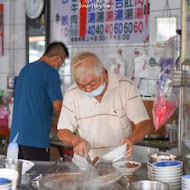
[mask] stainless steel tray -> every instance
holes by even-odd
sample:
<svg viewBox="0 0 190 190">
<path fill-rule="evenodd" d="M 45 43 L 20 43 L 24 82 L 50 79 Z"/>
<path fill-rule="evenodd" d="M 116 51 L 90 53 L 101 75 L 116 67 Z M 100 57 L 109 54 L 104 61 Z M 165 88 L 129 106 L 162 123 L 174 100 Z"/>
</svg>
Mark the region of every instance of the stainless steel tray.
<svg viewBox="0 0 190 190">
<path fill-rule="evenodd" d="M 43 190 L 50 190 L 54 189 L 59 190 L 63 189 L 63 186 L 65 189 L 69 189 L 74 183 L 81 174 L 82 173 L 54 173 L 56 174 L 51 174 L 43 177 L 41 174 L 32 180 L 32 186 L 36 188 L 36 189 Z"/>
<path fill-rule="evenodd" d="M 107 187 L 122 178 L 122 175 L 115 173 L 103 175 L 93 179 L 87 180 L 88 179 L 81 180 L 82 178 L 80 177 L 82 177 L 81 173 L 58 173 L 49 175 L 43 177 L 41 174 L 32 180 L 32 186 L 40 190 L 50 190 L 54 189 L 58 190 L 67 189 L 72 189 L 76 190 L 83 189 L 85 186 L 85 189 L 91 189 L 94 187 L 102 188 Z"/>
</svg>

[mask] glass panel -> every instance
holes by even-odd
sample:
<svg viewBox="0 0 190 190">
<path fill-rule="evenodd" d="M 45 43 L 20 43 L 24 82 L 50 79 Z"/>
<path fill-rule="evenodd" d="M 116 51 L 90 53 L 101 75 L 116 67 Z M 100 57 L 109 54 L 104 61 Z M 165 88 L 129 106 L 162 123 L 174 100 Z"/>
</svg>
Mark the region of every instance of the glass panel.
<svg viewBox="0 0 190 190">
<path fill-rule="evenodd" d="M 61 86 L 62 94 L 64 95 L 67 90 L 74 82 L 74 80 L 71 75 L 70 70 L 70 59 L 66 59 L 65 61 L 66 65 L 64 67 L 63 64 L 59 70 L 60 77 L 61 81 Z"/>
<path fill-rule="evenodd" d="M 184 91 L 183 104 L 183 119 L 182 136 L 182 156 L 189 166 L 190 166 L 190 101 L 189 97 L 190 89 L 189 87 L 184 87 Z"/>
<path fill-rule="evenodd" d="M 34 37 L 29 37 L 29 63 L 30 63 L 37 60 L 41 57 L 45 50 L 45 36 L 32 36 Z"/>
<path fill-rule="evenodd" d="M 74 82 L 73 78 L 70 76 L 61 76 L 60 80 L 61 78 L 61 90 L 63 95 L 64 97 L 64 95 L 67 90 Z"/>
<path fill-rule="evenodd" d="M 60 76 L 67 75 L 71 75 L 70 70 L 70 59 L 66 59 L 65 62 L 66 65 L 62 65 L 59 70 L 59 72 Z"/>
<path fill-rule="evenodd" d="M 167 41 L 171 37 L 176 35 L 176 17 L 169 17 L 167 18 L 157 18 L 157 42 Z"/>
</svg>

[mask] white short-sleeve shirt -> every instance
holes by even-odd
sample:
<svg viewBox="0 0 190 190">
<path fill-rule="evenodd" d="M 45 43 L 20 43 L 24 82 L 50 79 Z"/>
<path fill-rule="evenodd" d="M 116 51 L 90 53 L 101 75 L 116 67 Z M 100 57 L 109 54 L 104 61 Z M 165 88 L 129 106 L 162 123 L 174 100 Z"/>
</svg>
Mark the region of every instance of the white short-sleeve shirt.
<svg viewBox="0 0 190 190">
<path fill-rule="evenodd" d="M 68 129 L 71 131 L 78 130 L 80 136 L 86 140 L 90 143 L 92 149 L 100 149 L 106 147 L 114 147 L 119 146 L 119 143 L 122 138 L 127 137 L 131 134 L 131 121 L 136 124 L 144 120 L 150 119 L 148 115 L 138 90 L 133 84 L 131 80 L 123 76 L 108 72 L 108 86 L 100 104 L 95 98 L 86 96 L 81 93 L 77 85 L 73 84 L 67 91 L 65 95 L 61 112 L 58 124 L 58 129 Z"/>
</svg>

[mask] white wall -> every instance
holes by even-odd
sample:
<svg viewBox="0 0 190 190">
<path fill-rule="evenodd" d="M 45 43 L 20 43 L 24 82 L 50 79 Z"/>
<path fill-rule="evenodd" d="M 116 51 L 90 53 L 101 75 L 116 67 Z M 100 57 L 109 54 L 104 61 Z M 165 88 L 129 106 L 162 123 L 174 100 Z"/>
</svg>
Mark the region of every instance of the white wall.
<svg viewBox="0 0 190 190">
<path fill-rule="evenodd" d="M 25 11 L 24 0 L 0 0 L 0 3 L 4 4 L 4 49 L 5 55 L 0 58 L 0 89 L 6 89 L 6 79 L 7 75 L 12 74 L 18 75 L 18 74 L 22 67 L 26 64 L 25 61 Z M 135 47 L 139 46 L 143 46 L 143 44 L 127 44 L 123 46 L 116 45 L 118 46 L 112 46 L 108 48 L 104 46 L 93 46 L 69 47 L 70 57 L 73 57 L 77 52 L 82 51 L 92 51 L 98 55 L 105 65 L 109 64 L 110 55 L 114 55 L 119 48 L 123 49 L 123 56 L 129 63 L 133 64 L 134 62 L 133 51 Z M 155 17 L 162 16 L 166 1 L 167 0 L 150 0 L 150 40 L 149 44 L 146 44 L 148 51 L 149 56 L 155 55 L 156 47 L 156 21 Z M 180 19 L 181 11 L 180 9 L 181 5 L 181 1 L 177 0 L 169 0 L 170 7 L 172 16 L 177 16 L 177 28 L 180 29 L 181 27 L 181 17 Z M 51 0 L 51 23 L 55 22 L 53 11 L 54 9 L 54 0 Z M 51 41 L 54 41 L 53 37 L 51 37 Z M 14 7 L 16 8 L 11 8 L 11 6 Z M 166 17 L 166 10 L 165 15 Z"/>
</svg>

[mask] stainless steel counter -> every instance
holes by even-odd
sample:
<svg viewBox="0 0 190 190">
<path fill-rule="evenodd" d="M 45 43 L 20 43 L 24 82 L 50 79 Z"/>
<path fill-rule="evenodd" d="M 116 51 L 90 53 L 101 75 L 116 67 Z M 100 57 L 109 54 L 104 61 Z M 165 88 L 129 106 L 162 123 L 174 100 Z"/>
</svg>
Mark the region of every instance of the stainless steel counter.
<svg viewBox="0 0 190 190">
<path fill-rule="evenodd" d="M 33 190 L 36 189 L 32 186 L 31 181 L 40 174 L 42 174 L 43 177 L 46 173 L 47 174 L 48 169 L 56 162 L 35 162 L 35 166 L 32 169 L 22 176 L 21 186 L 16 189 L 19 190 Z M 114 186 L 115 187 L 111 188 L 113 190 L 126 190 L 128 185 L 128 181 L 135 181 L 148 179 L 147 174 L 147 166 L 146 164 L 142 164 L 142 167 L 137 170 L 133 175 L 129 176 L 125 176 L 120 179 Z M 63 162 L 62 165 L 61 172 L 66 172 L 64 173 L 71 172 L 85 172 L 83 171 L 78 169 L 78 168 L 74 163 L 70 162 Z M 101 168 L 102 169 L 103 167 L 104 173 L 109 167 L 109 171 L 113 171 L 114 169 L 111 164 L 107 164 L 99 163 L 97 165 L 97 169 Z M 110 185 L 108 189 L 110 190 L 110 189 Z"/>
<path fill-rule="evenodd" d="M 32 186 L 31 181 L 33 179 L 39 175 L 40 174 L 44 174 L 42 175 L 46 174 L 47 170 L 56 162 L 53 162 L 49 161 L 51 162 L 39 161 L 35 161 L 35 166 L 29 171 L 23 175 L 22 176 L 21 184 L 18 188 L 17 186 L 17 190 L 32 190 L 36 189 Z"/>
</svg>

